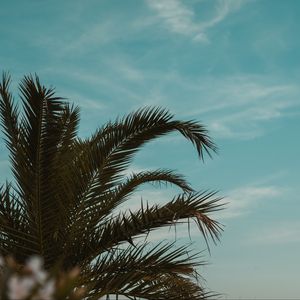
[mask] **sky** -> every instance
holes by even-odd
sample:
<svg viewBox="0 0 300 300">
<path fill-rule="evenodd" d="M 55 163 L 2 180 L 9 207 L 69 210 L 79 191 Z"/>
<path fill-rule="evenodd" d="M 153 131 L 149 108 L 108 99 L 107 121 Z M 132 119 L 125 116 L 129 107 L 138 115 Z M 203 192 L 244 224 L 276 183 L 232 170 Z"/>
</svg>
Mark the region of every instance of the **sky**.
<svg viewBox="0 0 300 300">
<path fill-rule="evenodd" d="M 243 1 L 237 0 L 148 0 L 28 1 L 2 0 L 0 14 L 0 71 L 10 71 L 13 82 L 12 87 L 15 91 L 23 75 L 37 73 L 44 84 L 55 87 L 58 95 L 67 98 L 81 108 L 80 136 L 88 136 L 102 124 L 146 105 L 165 107 L 180 120 L 196 120 L 206 125 L 220 152 L 201 163 L 191 145 L 178 134 L 173 134 L 150 143 L 139 152 L 128 172 L 161 168 L 170 168 L 184 174 L 196 190 L 217 190 L 227 203 L 227 209 L 213 216 L 226 226 L 220 243 L 211 246 L 211 253 L 202 252 L 209 265 L 200 269 L 206 287 L 222 294 L 222 299 L 300 299 L 300 201 L 299 170 L 300 138 L 300 50 L 299 27 L 300 1 L 286 0 Z M 177 189 L 155 189 L 145 185 L 124 209 L 138 206 L 140 198 L 158 203 L 170 200 Z M 0 182 L 10 177 L 8 157 L 3 140 L 0 144 Z M 197 251 L 205 250 L 204 240 L 195 225 L 192 229 L 192 247 Z M 174 231 L 166 229 L 151 233 L 151 240 L 174 239 Z M 176 233 L 177 244 L 189 242 L 185 227 L 180 227 Z"/>
</svg>

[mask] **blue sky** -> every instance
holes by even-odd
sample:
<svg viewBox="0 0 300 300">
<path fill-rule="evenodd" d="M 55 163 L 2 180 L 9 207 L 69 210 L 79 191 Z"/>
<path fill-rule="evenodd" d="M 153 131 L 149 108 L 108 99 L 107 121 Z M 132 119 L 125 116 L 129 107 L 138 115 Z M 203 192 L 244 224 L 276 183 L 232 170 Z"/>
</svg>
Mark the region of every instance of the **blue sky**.
<svg viewBox="0 0 300 300">
<path fill-rule="evenodd" d="M 81 107 L 82 117 L 80 132 L 82 136 L 88 135 L 106 121 L 145 105 L 159 105 L 167 108 L 180 119 L 194 119 L 205 123 L 221 151 L 213 160 L 207 158 L 205 164 L 199 162 L 191 146 L 181 137 L 175 134 L 149 144 L 138 154 L 130 171 L 160 167 L 173 168 L 184 174 L 196 189 L 218 189 L 229 204 L 227 210 L 219 214 L 218 218 L 226 227 L 220 244 L 211 248 L 211 256 L 206 256 L 210 264 L 201 270 L 209 288 L 224 294 L 224 299 L 271 298 L 299 298 L 300 230 L 300 193 L 299 180 L 300 76 L 299 1 L 285 0 L 243 1 L 163 0 L 41 1 L 2 1 L 0 13 L 0 68 L 12 74 L 14 88 L 24 74 L 36 72 L 45 84 L 55 86 L 59 95 L 66 97 Z M 169 199 L 176 190 L 154 190 L 146 186 L 129 205 L 134 206 L 140 197 L 161 203 Z M 7 154 L 1 141 L 0 168 L 0 180 L 4 180 L 8 173 Z M 192 229 L 194 248 L 199 251 L 206 247 L 197 229 Z M 171 237 L 170 232 L 158 231 L 150 238 L 157 240 Z M 186 242 L 185 228 L 179 228 L 177 239 L 181 242 Z"/>
</svg>

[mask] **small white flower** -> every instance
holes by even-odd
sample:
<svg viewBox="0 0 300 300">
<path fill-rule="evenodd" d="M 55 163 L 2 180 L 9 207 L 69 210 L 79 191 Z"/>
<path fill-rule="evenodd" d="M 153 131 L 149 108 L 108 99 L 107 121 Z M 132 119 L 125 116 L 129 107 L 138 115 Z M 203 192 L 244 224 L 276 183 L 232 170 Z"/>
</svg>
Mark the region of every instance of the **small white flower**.
<svg viewBox="0 0 300 300">
<path fill-rule="evenodd" d="M 35 300 L 53 300 L 52 296 L 53 296 L 55 289 L 55 282 L 52 278 L 51 280 L 49 280 L 39 289 L 38 294 L 32 299 Z"/>
<path fill-rule="evenodd" d="M 33 275 L 37 282 L 41 284 L 46 280 L 47 274 L 46 272 L 42 270 L 43 262 L 43 261 L 40 257 L 36 256 L 32 256 L 28 261 L 26 265 L 33 273 Z"/>
<path fill-rule="evenodd" d="M 8 282 L 8 295 L 9 299 L 14 300 L 22 300 L 29 295 L 30 291 L 31 291 L 35 284 L 35 280 L 33 278 L 29 277 L 25 277 L 21 278 L 15 275 L 12 275 Z"/>
</svg>

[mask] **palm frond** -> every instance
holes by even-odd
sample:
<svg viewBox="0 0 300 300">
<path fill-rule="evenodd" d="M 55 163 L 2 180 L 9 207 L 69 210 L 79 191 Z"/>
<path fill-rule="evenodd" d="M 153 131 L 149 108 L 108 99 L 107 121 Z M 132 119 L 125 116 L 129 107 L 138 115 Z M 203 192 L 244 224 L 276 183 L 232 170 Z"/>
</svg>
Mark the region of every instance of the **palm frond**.
<svg viewBox="0 0 300 300">
<path fill-rule="evenodd" d="M 1 120 L 3 128 L 4 133 L 6 137 L 6 142 L 7 146 L 11 152 L 11 155 L 14 157 L 18 147 L 18 139 L 19 135 L 18 122 L 18 117 L 19 115 L 17 106 L 14 105 L 12 96 L 10 92 L 9 93 L 9 88 L 11 80 L 10 76 L 5 72 L 2 77 L 2 81 L 0 84 L 0 97 L 1 95 L 0 108 Z"/>
<path fill-rule="evenodd" d="M 51 239 L 54 229 L 57 225 L 57 215 L 60 215 L 60 204 L 57 200 L 57 191 L 58 185 L 54 184 L 54 178 L 57 173 L 57 163 L 55 159 L 57 156 L 57 151 L 64 133 L 68 136 L 71 132 L 66 131 L 67 126 L 60 126 L 62 113 L 66 110 L 61 98 L 55 97 L 53 89 L 48 89 L 40 84 L 38 77 L 26 76 L 20 86 L 21 96 L 23 107 L 23 113 L 18 123 L 18 115 L 17 110 L 13 103 L 12 98 L 8 91 L 9 79 L 6 74 L 2 79 L 0 105 L 2 122 L 8 141 L 7 145 L 11 156 L 13 171 L 16 181 L 18 189 L 18 195 L 22 200 L 26 213 L 30 218 L 31 233 L 38 239 L 39 249 L 33 251 L 45 256 L 47 265 L 47 257 L 45 248 L 54 246 Z"/>
<path fill-rule="evenodd" d="M 120 122 L 116 121 L 113 125 L 114 131 L 110 130 L 109 135 L 104 134 L 104 138 L 109 140 L 118 141 L 118 143 L 114 142 L 114 148 L 109 151 L 103 151 L 103 153 L 107 153 L 105 164 L 101 167 L 101 177 L 104 186 L 117 179 L 118 179 L 117 173 L 118 174 L 126 169 L 136 151 L 140 149 L 145 143 L 174 131 L 178 131 L 195 145 L 199 155 L 203 160 L 203 151 L 210 153 L 209 149 L 215 151 L 216 147 L 207 135 L 206 129 L 200 124 L 193 122 L 185 122 L 173 120 L 173 116 L 166 110 L 158 108 L 145 108 L 137 111 L 124 118 Z M 101 140 L 101 130 L 96 140 Z"/>
<path fill-rule="evenodd" d="M 138 285 L 135 289 L 126 293 L 122 294 L 129 299 L 158 299 L 162 300 L 173 299 L 179 300 L 197 299 L 201 300 L 206 299 L 216 299 L 217 294 L 204 290 L 198 282 L 192 281 L 188 278 L 175 274 L 166 275 L 150 276 L 145 280 Z"/>
<path fill-rule="evenodd" d="M 103 188 L 99 183 L 94 185 L 86 199 L 83 198 L 82 205 L 78 207 L 78 212 L 83 214 L 83 218 L 90 215 L 94 220 L 94 226 L 104 218 L 111 218 L 110 214 L 121 204 L 127 200 L 137 188 L 146 183 L 151 183 L 154 185 L 171 184 L 177 186 L 184 192 L 190 192 L 194 191 L 182 175 L 170 170 L 159 169 L 154 171 L 149 171 L 134 173 L 123 181 L 115 188 L 104 194 L 100 194 L 99 189 Z M 75 218 L 76 221 L 79 218 Z"/>
<path fill-rule="evenodd" d="M 109 294 L 116 294 L 134 297 L 147 297 L 147 299 L 174 299 L 172 298 L 165 298 L 171 294 L 169 288 L 172 283 L 174 289 L 180 280 L 180 286 L 177 286 L 176 291 L 182 290 L 176 295 L 182 299 L 190 299 L 203 293 L 204 291 L 197 285 L 190 280 L 196 278 L 195 268 L 204 262 L 197 262 L 198 254 L 191 254 L 187 246 L 184 246 L 174 249 L 173 244 L 162 245 L 161 243 L 150 249 L 145 244 L 137 247 L 129 247 L 125 249 L 117 249 L 100 257 L 91 268 L 91 272 L 96 279 L 94 287 L 97 297 Z M 187 289 L 187 287 L 191 288 L 192 285 L 194 289 Z"/>
<path fill-rule="evenodd" d="M 99 225 L 101 232 L 101 237 L 99 240 L 99 245 L 104 245 L 104 249 L 112 247 L 126 241 L 131 241 L 135 237 L 148 232 L 156 228 L 161 228 L 165 226 L 175 225 L 180 220 L 187 220 L 192 217 L 196 222 L 209 248 L 208 238 L 211 238 L 215 242 L 219 240 L 219 236 L 222 230 L 222 226 L 217 221 L 213 220 L 209 217 L 209 213 L 222 209 L 222 204 L 219 204 L 220 197 L 211 199 L 215 194 L 214 192 L 203 193 L 185 194 L 178 196 L 168 203 L 162 206 L 158 205 L 143 207 L 136 212 L 129 211 L 129 215 L 125 213 L 107 223 Z"/>
<path fill-rule="evenodd" d="M 98 130 L 91 138 L 83 139 L 78 138 L 79 108 L 68 105 L 63 98 L 57 97 L 53 88 L 47 88 L 41 84 L 37 76 L 25 76 L 20 86 L 22 108 L 18 109 L 9 90 L 10 76 L 4 73 L 0 85 L 0 119 L 10 157 L 14 179 L 12 184 L 8 183 L 0 188 L 0 253 L 5 254 L 13 254 L 19 263 L 23 263 L 30 255 L 38 254 L 43 257 L 46 269 L 60 265 L 64 270 L 80 264 L 84 271 L 82 282 L 94 287 L 88 299 L 111 294 L 122 295 L 132 299 L 139 297 L 147 299 L 206 299 L 209 295 L 196 280 L 194 269 L 198 266 L 193 255 L 189 256 L 186 248 L 174 249 L 174 245 L 150 247 L 136 244 L 136 238 L 158 228 L 175 225 L 180 222 L 195 221 L 207 245 L 210 239 L 216 243 L 223 227 L 209 215 L 223 207 L 214 191 L 195 193 L 183 176 L 172 171 L 159 169 L 155 171 L 140 172 L 126 177 L 125 172 L 137 152 L 148 142 L 176 131 L 193 144 L 197 151 L 199 158 L 203 160 L 205 152 L 209 155 L 217 150 L 203 125 L 194 121 L 178 121 L 165 109 L 147 107 L 136 111 L 124 117 L 108 123 Z M 119 212 L 121 206 L 143 183 L 162 184 L 172 184 L 180 188 L 182 193 L 166 204 L 149 206 L 142 203 L 140 210 Z"/>
<path fill-rule="evenodd" d="M 198 193 L 183 194 L 176 197 L 173 200 L 162 206 L 156 205 L 143 207 L 135 212 L 129 211 L 126 213 L 120 213 L 117 217 L 106 220 L 98 225 L 98 229 L 94 230 L 81 231 L 77 239 L 83 241 L 80 246 L 69 248 L 69 256 L 73 256 L 82 261 L 90 261 L 102 253 L 119 245 L 125 242 L 129 242 L 130 244 L 134 244 L 134 239 L 155 229 L 167 226 L 176 225 L 177 222 L 189 222 L 189 219 L 193 219 L 196 223 L 205 240 L 208 250 L 210 249 L 208 241 L 210 237 L 215 244 L 219 239 L 220 234 L 222 231 L 222 225 L 209 217 L 210 213 L 223 209 L 223 204 L 219 203 L 220 198 L 214 197 L 216 192 L 204 192 Z"/>
<path fill-rule="evenodd" d="M 14 255 L 19 261 L 24 262 L 27 256 L 31 253 L 37 251 L 38 247 L 38 242 L 35 235 L 33 233 L 31 221 L 28 217 L 25 210 L 24 205 L 19 197 L 15 194 L 11 192 L 11 188 L 9 184 L 5 184 L 7 185 L 0 188 L 0 242 L 2 255 Z"/>
<path fill-rule="evenodd" d="M 145 108 L 135 112 L 120 120 L 116 120 L 114 123 L 109 123 L 101 129 L 90 139 L 83 142 L 86 146 L 87 152 L 83 151 L 81 158 L 76 168 L 82 171 L 77 173 L 85 174 L 85 178 L 81 182 L 80 189 L 84 191 L 84 195 L 89 193 L 91 187 L 95 182 L 99 182 L 102 188 L 101 193 L 105 192 L 119 183 L 120 175 L 128 166 L 132 159 L 134 154 L 146 143 L 154 139 L 165 135 L 174 131 L 178 131 L 195 145 L 200 158 L 204 157 L 203 152 L 216 151 L 216 147 L 209 137 L 207 131 L 204 126 L 198 123 L 190 121 L 184 122 L 176 120 L 172 120 L 173 116 L 165 110 L 158 108 Z"/>
</svg>

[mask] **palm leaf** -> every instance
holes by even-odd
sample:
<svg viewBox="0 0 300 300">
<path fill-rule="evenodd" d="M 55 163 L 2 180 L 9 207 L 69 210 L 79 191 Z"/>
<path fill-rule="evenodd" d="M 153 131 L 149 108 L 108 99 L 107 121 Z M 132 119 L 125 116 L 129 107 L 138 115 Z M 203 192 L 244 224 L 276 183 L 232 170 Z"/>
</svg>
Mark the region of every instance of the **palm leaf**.
<svg viewBox="0 0 300 300">
<path fill-rule="evenodd" d="M 181 122 L 183 121 L 172 120 L 173 116 L 165 110 L 157 108 L 146 108 L 137 111 L 122 119 L 108 124 L 96 132 L 92 138 L 83 142 L 82 151 L 80 158 L 75 166 L 79 179 L 74 181 L 78 187 L 78 191 L 82 193 L 83 197 L 89 193 L 91 188 L 98 182 L 101 187 L 97 194 L 103 193 L 119 183 L 120 175 L 128 166 L 134 155 L 145 143 L 174 131 L 178 131 L 195 145 L 200 158 L 203 158 L 203 152 L 210 154 L 210 150 L 216 151 L 216 147 L 210 139 L 204 126 L 192 121 Z M 84 173 L 84 176 L 79 175 Z"/>
<path fill-rule="evenodd" d="M 179 221 L 189 222 L 190 217 L 194 219 L 202 234 L 209 249 L 208 239 L 211 238 L 215 243 L 218 239 L 222 231 L 222 227 L 219 223 L 208 216 L 212 212 L 222 209 L 223 205 L 219 203 L 220 198 L 211 198 L 216 194 L 213 192 L 203 192 L 199 193 L 183 194 L 176 197 L 168 203 L 162 206 L 157 205 L 142 207 L 136 212 L 122 213 L 116 217 L 99 224 L 97 230 L 85 235 L 80 234 L 81 240 L 85 242 L 80 246 L 75 248 L 78 256 L 89 261 L 93 259 L 98 255 L 122 243 L 127 242 L 133 244 L 133 239 L 143 234 L 147 234 L 152 230 L 166 226 L 175 225 Z M 88 244 L 88 248 L 83 246 Z"/>
<path fill-rule="evenodd" d="M 91 267 L 92 273 L 96 278 L 95 290 L 94 294 L 98 297 L 108 294 L 114 294 L 123 295 L 129 297 L 145 297 L 147 294 L 147 299 L 174 299 L 166 297 L 171 295 L 169 288 L 172 283 L 180 299 L 202 299 L 200 298 L 192 298 L 205 292 L 197 285 L 192 283 L 188 278 L 195 278 L 194 268 L 204 263 L 197 262 L 198 255 L 189 253 L 188 247 L 183 246 L 174 250 L 172 244 L 167 245 L 160 244 L 148 249 L 146 244 L 136 247 L 129 247 L 125 249 L 117 249 L 99 258 L 95 264 Z M 187 285 L 189 288 L 193 285 L 193 289 L 187 289 Z M 180 286 L 176 285 L 180 282 Z M 153 298 L 155 297 L 163 297 L 161 298 Z"/>
<path fill-rule="evenodd" d="M 102 187 L 99 183 L 94 185 L 86 199 L 83 199 L 81 207 L 78 207 L 78 211 L 82 214 L 79 216 L 85 218 L 88 216 L 92 216 L 94 220 L 94 226 L 104 218 L 110 218 L 110 215 L 119 205 L 128 200 L 132 193 L 142 185 L 146 183 L 152 183 L 157 185 L 166 184 L 164 185 L 171 184 L 177 186 L 185 192 L 189 192 L 193 191 L 189 184 L 186 181 L 183 176 L 170 170 L 166 170 L 158 169 L 159 170 L 134 173 L 129 177 L 127 178 L 116 187 L 105 194 L 99 194 L 98 190 Z M 77 223 L 78 218 L 75 218 Z"/>
<path fill-rule="evenodd" d="M 81 283 L 88 285 L 92 288 L 89 299 L 111 294 L 120 295 L 133 299 L 140 297 L 147 299 L 204 299 L 210 296 L 196 280 L 195 269 L 198 265 L 193 256 L 188 257 L 186 247 L 174 249 L 174 245 L 138 245 L 135 240 L 139 236 L 146 235 L 152 230 L 185 222 L 195 221 L 208 246 L 209 238 L 214 242 L 218 241 L 222 228 L 218 222 L 211 218 L 210 214 L 223 208 L 214 192 L 195 193 L 182 175 L 169 170 L 161 170 L 141 172 L 125 177 L 124 172 L 129 166 L 134 156 L 146 143 L 175 131 L 182 135 L 194 145 L 200 158 L 217 150 L 203 125 L 194 121 L 178 121 L 165 109 L 153 107 L 143 108 L 113 122 L 109 122 L 97 131 L 91 138 L 83 139 L 78 138 L 79 108 L 68 105 L 62 98 L 56 96 L 53 88 L 47 88 L 41 84 L 37 76 L 25 76 L 20 86 L 22 108 L 18 109 L 9 90 L 10 78 L 9 74 L 4 74 L 0 83 L 0 117 L 7 147 L 10 153 L 14 182 L 5 184 L 0 189 L 0 250 L 2 254 L 13 254 L 19 263 L 23 263 L 30 255 L 37 254 L 43 256 L 46 269 L 59 265 L 65 270 L 79 264 L 83 270 Z M 166 204 L 149 206 L 142 204 L 138 211 L 120 211 L 120 205 L 125 203 L 139 187 L 145 183 L 158 184 L 173 184 L 183 192 Z"/>
</svg>

